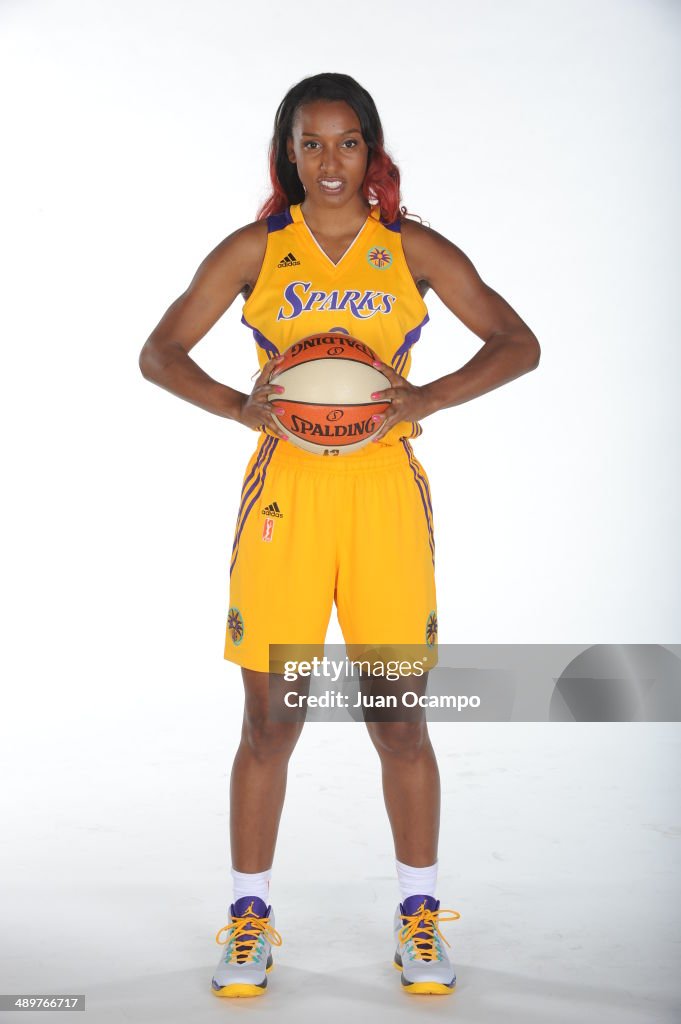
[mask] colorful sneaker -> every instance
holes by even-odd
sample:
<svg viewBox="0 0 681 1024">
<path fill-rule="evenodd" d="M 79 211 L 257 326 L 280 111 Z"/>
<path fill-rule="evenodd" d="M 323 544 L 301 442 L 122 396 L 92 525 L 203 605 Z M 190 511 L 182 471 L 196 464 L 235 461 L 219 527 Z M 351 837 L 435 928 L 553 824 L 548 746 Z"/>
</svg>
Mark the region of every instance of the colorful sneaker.
<svg viewBox="0 0 681 1024">
<path fill-rule="evenodd" d="M 457 920 L 461 915 L 456 911 L 440 909 L 439 901 L 428 895 L 414 895 L 407 898 L 396 910 L 394 922 L 394 933 L 397 946 L 393 965 L 402 972 L 401 980 L 404 991 L 413 994 L 449 994 L 455 989 L 456 975 L 447 953 L 442 945 L 442 941 L 449 945 L 439 929 L 439 922 Z"/>
<path fill-rule="evenodd" d="M 217 943 L 226 946 L 212 980 L 212 991 L 218 997 L 246 997 L 264 994 L 267 986 L 267 974 L 274 964 L 270 946 L 283 944 L 281 937 L 274 927 L 274 916 L 271 908 L 260 897 L 242 897 L 229 907 L 231 923 L 220 929 L 216 936 Z M 219 938 L 224 931 L 225 938 Z"/>
</svg>

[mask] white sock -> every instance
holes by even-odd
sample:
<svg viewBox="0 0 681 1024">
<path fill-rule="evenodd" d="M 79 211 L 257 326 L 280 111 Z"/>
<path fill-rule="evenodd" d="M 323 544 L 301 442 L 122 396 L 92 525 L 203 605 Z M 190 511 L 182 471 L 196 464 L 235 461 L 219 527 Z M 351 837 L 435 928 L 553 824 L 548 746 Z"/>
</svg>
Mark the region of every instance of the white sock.
<svg viewBox="0 0 681 1024">
<path fill-rule="evenodd" d="M 427 867 L 415 867 L 404 864 L 396 860 L 398 883 L 401 895 L 400 902 L 404 902 L 411 895 L 428 895 L 434 898 L 437 880 L 438 861 Z"/>
<path fill-rule="evenodd" d="M 258 896 L 268 904 L 270 878 L 271 880 L 271 869 L 258 873 L 246 873 L 238 872 L 232 867 L 231 872 L 233 883 L 233 903 L 244 896 Z"/>
</svg>

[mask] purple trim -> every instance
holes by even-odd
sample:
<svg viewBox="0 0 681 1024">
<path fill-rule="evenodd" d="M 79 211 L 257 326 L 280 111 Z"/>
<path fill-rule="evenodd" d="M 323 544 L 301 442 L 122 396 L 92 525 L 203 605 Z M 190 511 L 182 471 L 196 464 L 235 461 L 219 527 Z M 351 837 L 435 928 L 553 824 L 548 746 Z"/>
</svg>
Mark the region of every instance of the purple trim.
<svg viewBox="0 0 681 1024">
<path fill-rule="evenodd" d="M 267 354 L 268 354 L 268 359 L 280 354 L 276 345 L 268 339 L 245 319 L 244 315 L 242 313 L 241 322 L 252 331 L 256 342 Z"/>
<path fill-rule="evenodd" d="M 242 493 L 236 523 L 235 537 L 232 550 L 234 552 L 236 545 L 236 531 L 238 531 L 241 521 L 242 514 L 245 504 L 253 489 L 257 485 L 258 479 L 251 483 L 254 476 L 259 473 L 260 466 L 267 454 L 272 438 L 268 434 L 262 444 L 254 465 L 245 480 L 242 489 Z"/>
<path fill-rule="evenodd" d="M 257 488 L 244 512 L 241 524 L 238 528 L 234 543 L 234 549 L 230 569 L 230 577 L 235 566 L 238 553 L 238 547 L 242 531 L 252 508 L 264 489 L 267 469 L 280 439 L 276 437 L 267 439 L 272 442 L 261 468 L 259 479 L 257 482 Z"/>
<path fill-rule="evenodd" d="M 429 516 L 428 511 L 430 504 L 430 499 L 429 494 L 427 501 L 423 491 L 427 492 L 427 486 L 425 480 L 418 474 L 416 465 L 412 461 L 413 454 L 406 438 L 400 438 L 402 444 L 407 455 L 408 461 L 420 494 L 425 513 L 432 559 L 434 565 L 434 535 Z"/>
<path fill-rule="evenodd" d="M 414 454 L 413 449 L 407 438 L 403 438 L 407 443 L 407 448 L 408 446 L 410 456 L 423 483 L 426 491 L 426 495 L 430 512 L 432 519 L 433 511 L 430 494 L 429 486 L 422 467 L 421 468 Z"/>
<path fill-rule="evenodd" d="M 281 230 L 293 222 L 293 220 L 289 206 L 286 210 L 277 214 L 272 214 L 267 217 L 268 234 L 280 230 Z"/>
<path fill-rule="evenodd" d="M 401 222 L 399 217 L 395 220 L 389 224 L 383 217 L 381 214 L 380 222 L 386 229 L 394 232 L 401 233 Z"/>
<path fill-rule="evenodd" d="M 429 322 L 429 315 L 427 312 L 424 319 L 415 327 L 406 334 L 404 340 L 391 359 L 391 364 L 397 373 L 401 373 L 403 368 L 406 363 L 409 349 L 419 340 L 422 328 Z"/>
</svg>

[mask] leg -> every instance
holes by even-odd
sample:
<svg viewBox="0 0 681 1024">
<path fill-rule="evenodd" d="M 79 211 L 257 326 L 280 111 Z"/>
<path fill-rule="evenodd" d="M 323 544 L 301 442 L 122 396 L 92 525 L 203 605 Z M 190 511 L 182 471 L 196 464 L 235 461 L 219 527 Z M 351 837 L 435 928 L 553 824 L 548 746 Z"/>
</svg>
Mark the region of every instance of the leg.
<svg viewBox="0 0 681 1024">
<path fill-rule="evenodd" d="M 384 797 L 393 832 L 397 860 L 414 868 L 429 867 L 437 862 L 440 802 L 439 771 L 427 730 L 427 721 L 400 721 L 367 722 L 367 728 L 381 759 Z M 393 932 L 396 949 L 393 964 L 401 973 L 401 986 L 404 993 L 422 995 L 449 995 L 456 987 L 456 974 L 443 941 L 440 924 L 459 918 L 459 912 L 442 909 L 432 890 L 420 887 L 417 893 L 402 897 L 393 920 Z"/>
<path fill-rule="evenodd" d="M 230 783 L 230 824 L 232 863 L 235 870 L 248 873 L 266 871 L 272 866 L 278 829 L 286 788 L 288 761 L 303 728 L 303 722 L 273 722 L 268 720 L 270 678 L 268 673 L 249 670 L 244 668 L 242 672 L 245 694 L 244 712 L 241 739 L 233 764 Z"/>
<path fill-rule="evenodd" d="M 351 511 L 340 522 L 346 525 L 342 538 L 337 587 L 338 618 L 351 658 L 361 660 L 374 650 L 391 660 L 413 662 L 428 655 L 428 669 L 436 665 L 436 609 L 431 502 L 426 475 L 406 442 L 382 453 L 380 465 L 358 477 L 345 503 Z M 381 760 L 384 798 L 393 833 L 397 859 L 414 867 L 431 865 L 436 861 L 440 798 L 438 770 L 423 714 L 404 713 L 392 715 L 376 715 L 373 706 L 365 717 L 369 734 Z M 385 678 L 368 676 L 371 693 L 400 693 L 425 687 L 425 675 L 418 678 L 403 676 L 395 686 Z"/>
<path fill-rule="evenodd" d="M 438 766 L 430 740 L 425 719 L 412 721 L 367 721 L 367 729 L 381 760 L 384 801 L 392 829 L 397 861 L 416 867 L 433 865 L 437 860 L 440 808 L 440 784 Z"/>
</svg>

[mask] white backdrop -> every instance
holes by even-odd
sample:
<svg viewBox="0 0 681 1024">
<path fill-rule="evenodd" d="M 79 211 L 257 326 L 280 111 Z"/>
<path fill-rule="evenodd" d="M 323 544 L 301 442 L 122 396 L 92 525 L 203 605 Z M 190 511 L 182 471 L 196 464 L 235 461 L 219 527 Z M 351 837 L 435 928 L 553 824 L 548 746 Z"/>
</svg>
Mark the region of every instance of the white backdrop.
<svg viewBox="0 0 681 1024">
<path fill-rule="evenodd" d="M 277 105 L 292 83 L 323 70 L 351 73 L 372 93 L 402 178 L 404 202 L 470 256 L 484 280 L 506 298 L 541 340 L 539 369 L 477 400 L 428 417 L 414 450 L 429 474 L 434 499 L 440 640 L 444 643 L 656 643 L 679 640 L 679 306 L 676 298 L 680 233 L 678 121 L 680 6 L 663 0 L 502 0 L 324 5 L 291 1 L 237 6 L 212 0 L 118 0 L 118 4 L 5 0 L 0 12 L 3 103 L 3 473 L 4 691 L 0 739 L 8 830 L 0 851 L 3 875 L 14 897 L 2 991 L 25 989 L 50 906 L 68 907 L 78 924 L 58 966 L 46 957 L 40 981 L 64 991 L 100 975 L 78 970 L 92 923 L 119 906 L 144 907 L 151 937 L 168 900 L 185 908 L 172 925 L 181 946 L 191 928 L 200 1003 L 229 893 L 226 780 L 238 736 L 242 696 L 239 668 L 222 660 L 229 557 L 243 472 L 256 435 L 150 386 L 137 371 L 138 351 L 168 306 L 186 288 L 202 258 L 227 234 L 252 219 L 267 190 L 267 148 Z M 639 804 L 627 803 L 624 780 L 618 821 L 649 826 L 675 844 L 677 726 L 516 726 L 439 726 L 434 733 L 442 770 L 467 747 L 480 754 L 487 772 L 503 771 L 519 752 L 562 750 L 565 785 L 572 779 L 579 740 L 599 772 L 598 730 L 623 781 L 648 749 Z M 321 778 L 372 780 L 366 822 L 380 807 L 377 760 L 360 730 L 317 725 L 299 744 L 275 867 L 275 892 L 318 876 L 312 828 Z M 414 353 L 412 381 L 423 383 L 465 364 L 481 343 L 429 292 L 430 320 Z M 257 359 L 237 301 L 192 353 L 208 373 L 246 391 Z M 335 837 L 317 853 L 361 886 L 370 875 L 384 878 L 389 924 L 396 895 L 387 821 L 356 860 L 342 841 L 350 796 L 341 786 Z M 453 773 L 443 808 L 441 870 L 451 882 L 442 902 L 470 899 L 481 851 L 469 835 L 470 861 L 462 855 L 463 797 Z M 569 836 L 584 843 L 613 800 L 595 787 L 590 825 L 573 803 Z M 470 814 L 485 800 L 493 834 L 500 796 L 481 784 Z M 646 847 L 636 871 L 650 880 L 658 850 Z M 664 935 L 666 897 L 657 892 L 655 934 Z M 132 986 L 121 945 L 107 956 Z M 658 947 L 656 991 L 664 989 L 666 954 Z M 531 793 L 521 781 L 512 800 L 524 803 Z M 134 952 L 140 973 L 150 946 Z M 674 885 L 667 844 L 665 885 Z M 334 619 L 328 639 L 341 639 Z"/>
</svg>

